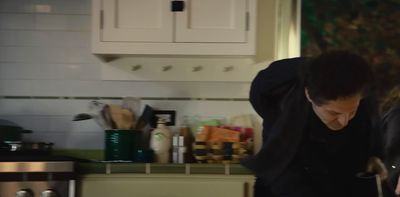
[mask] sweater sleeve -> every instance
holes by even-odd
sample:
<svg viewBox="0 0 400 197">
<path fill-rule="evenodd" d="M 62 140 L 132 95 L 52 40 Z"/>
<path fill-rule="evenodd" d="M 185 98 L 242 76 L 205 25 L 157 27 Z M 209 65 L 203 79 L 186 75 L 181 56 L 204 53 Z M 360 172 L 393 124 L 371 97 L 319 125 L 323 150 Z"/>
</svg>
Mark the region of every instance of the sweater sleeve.
<svg viewBox="0 0 400 197">
<path fill-rule="evenodd" d="M 383 127 L 384 133 L 384 150 L 385 158 L 392 161 L 398 160 L 400 161 L 400 159 L 396 159 L 396 158 L 400 158 L 400 107 L 398 108 L 390 111 L 390 112 L 385 119 Z M 400 167 L 400 163 L 396 165 Z"/>
<path fill-rule="evenodd" d="M 389 181 L 393 188 L 396 186 L 398 178 L 400 174 L 400 107 L 390 110 L 384 117 L 382 127 L 384 135 L 384 162 L 388 170 L 389 174 Z"/>
<path fill-rule="evenodd" d="M 250 101 L 255 111 L 266 121 L 274 121 L 279 114 L 280 108 L 280 102 L 287 91 L 288 91 L 295 81 L 299 80 L 298 76 L 300 65 L 305 62 L 305 58 L 294 58 L 290 59 L 287 59 L 276 61 L 272 63 L 265 69 L 260 71 L 254 79 L 251 85 L 250 94 Z"/>
</svg>

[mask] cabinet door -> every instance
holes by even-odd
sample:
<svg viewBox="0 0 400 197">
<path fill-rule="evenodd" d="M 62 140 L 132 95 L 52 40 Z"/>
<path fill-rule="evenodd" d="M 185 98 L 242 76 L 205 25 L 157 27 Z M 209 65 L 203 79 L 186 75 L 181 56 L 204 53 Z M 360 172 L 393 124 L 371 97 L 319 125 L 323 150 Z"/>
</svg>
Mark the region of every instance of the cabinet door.
<svg viewBox="0 0 400 197">
<path fill-rule="evenodd" d="M 138 42 L 172 42 L 173 37 L 172 32 L 173 34 L 173 13 L 170 9 L 170 0 L 102 0 L 103 16 L 103 28 L 101 32 L 101 40 L 104 41 Z"/>
<path fill-rule="evenodd" d="M 92 0 L 92 53 L 98 54 L 111 55 L 109 54 L 123 55 L 127 54 L 144 55 L 238 55 L 255 55 L 256 47 L 257 0 L 183 0 L 185 9 L 181 12 L 171 10 L 171 4 L 172 0 Z M 274 31 L 272 27 L 270 33 L 261 35 L 270 37 Z M 274 6 L 268 8 L 267 13 L 274 10 Z M 275 20 L 275 17 L 268 17 L 267 21 Z M 270 48 L 275 45 L 269 44 Z M 264 0 L 268 2 L 273 0 Z"/>
<path fill-rule="evenodd" d="M 248 19 L 247 12 L 247 0 L 185 0 L 185 7 L 183 12 L 175 12 L 176 22 L 176 42 L 246 42 L 246 24 Z"/>
</svg>

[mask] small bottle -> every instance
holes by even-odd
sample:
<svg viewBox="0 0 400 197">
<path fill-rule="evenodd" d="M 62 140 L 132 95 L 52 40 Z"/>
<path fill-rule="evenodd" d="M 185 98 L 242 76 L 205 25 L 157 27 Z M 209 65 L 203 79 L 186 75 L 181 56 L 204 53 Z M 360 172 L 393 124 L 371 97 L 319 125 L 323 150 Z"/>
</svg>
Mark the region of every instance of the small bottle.
<svg viewBox="0 0 400 197">
<path fill-rule="evenodd" d="M 179 134 L 175 134 L 174 136 L 173 134 L 172 145 L 172 163 L 179 163 L 179 143 L 178 145 L 179 141 L 179 136 L 180 138 Z"/>
<path fill-rule="evenodd" d="M 180 152 L 181 152 L 183 160 L 182 159 L 183 163 L 191 163 L 195 160 L 194 159 L 192 148 L 192 144 L 194 140 L 194 138 L 190 130 L 188 123 L 188 121 L 186 115 L 183 119 L 183 121 L 180 127 L 179 133 L 180 137 L 179 144 L 183 147 Z"/>
<path fill-rule="evenodd" d="M 155 157 L 157 163 L 169 163 L 170 153 L 172 135 L 171 133 L 165 124 L 164 120 L 160 118 L 157 123 L 157 127 L 152 131 L 150 142 L 150 148 L 154 151 Z"/>
</svg>

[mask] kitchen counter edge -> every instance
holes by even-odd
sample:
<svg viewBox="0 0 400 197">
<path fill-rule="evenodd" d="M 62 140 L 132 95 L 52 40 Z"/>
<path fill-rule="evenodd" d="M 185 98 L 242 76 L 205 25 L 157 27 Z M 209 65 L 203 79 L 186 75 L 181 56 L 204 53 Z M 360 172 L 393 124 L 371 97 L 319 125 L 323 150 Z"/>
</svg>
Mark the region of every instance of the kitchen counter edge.
<svg viewBox="0 0 400 197">
<path fill-rule="evenodd" d="M 252 172 L 239 164 L 200 164 L 196 163 L 184 164 L 169 164 L 147 163 L 122 163 L 90 162 L 78 162 L 76 166 L 76 170 L 79 174 L 83 175 L 88 174 L 119 174 L 123 173 L 146 174 L 164 174 L 199 175 L 203 174 L 224 175 L 252 175 Z"/>
</svg>

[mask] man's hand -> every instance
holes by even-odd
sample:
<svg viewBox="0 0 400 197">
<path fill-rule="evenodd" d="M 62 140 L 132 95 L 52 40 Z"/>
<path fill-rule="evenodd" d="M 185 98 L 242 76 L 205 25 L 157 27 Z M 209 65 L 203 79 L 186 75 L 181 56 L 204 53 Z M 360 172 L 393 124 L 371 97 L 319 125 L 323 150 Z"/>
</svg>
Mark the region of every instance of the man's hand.
<svg viewBox="0 0 400 197">
<path fill-rule="evenodd" d="M 371 173 L 375 173 L 379 175 L 381 180 L 382 181 L 387 179 L 388 175 L 387 169 L 386 168 L 382 161 L 382 160 L 377 157 L 370 157 L 368 161 L 367 168 L 367 172 Z M 399 191 L 400 193 L 400 189 L 399 187 Z"/>
<path fill-rule="evenodd" d="M 395 190 L 395 195 L 400 197 L 400 177 L 399 175 L 397 182 L 397 184 Z"/>
</svg>

